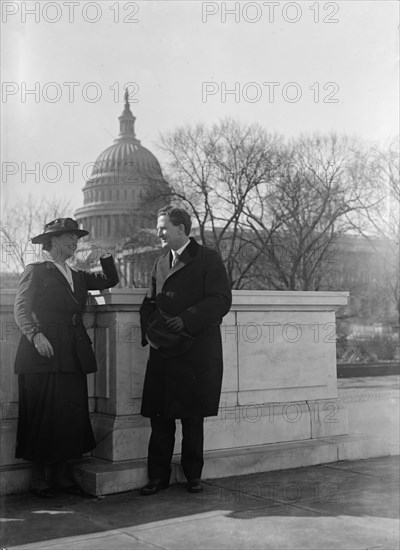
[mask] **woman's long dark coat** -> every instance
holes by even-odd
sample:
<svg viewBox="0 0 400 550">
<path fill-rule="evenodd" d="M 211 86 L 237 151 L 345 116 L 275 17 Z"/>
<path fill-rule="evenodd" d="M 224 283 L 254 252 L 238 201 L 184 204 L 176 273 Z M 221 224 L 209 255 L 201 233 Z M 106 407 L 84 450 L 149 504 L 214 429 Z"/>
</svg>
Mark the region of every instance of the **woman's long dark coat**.
<svg viewBox="0 0 400 550">
<path fill-rule="evenodd" d="M 144 385 L 141 414 L 146 417 L 161 415 L 171 418 L 188 418 L 198 416 L 203 417 L 217 415 L 221 390 L 223 363 L 220 327 L 223 316 L 227 314 L 231 305 L 231 289 L 227 273 L 220 257 L 215 250 L 200 245 L 192 239 L 183 252 L 178 263 L 170 269 L 170 251 L 157 259 L 153 270 L 149 289 L 141 307 L 142 345 L 147 344 L 145 336 L 150 316 L 158 309 L 172 316 L 180 316 L 183 321 L 185 330 L 196 339 L 190 349 L 177 357 L 168 358 L 161 356 L 157 349 L 150 348 Z"/>
<path fill-rule="evenodd" d="M 82 313 L 84 312 L 89 290 L 103 290 L 118 284 L 118 277 L 113 258 L 100 259 L 104 273 L 94 274 L 79 270 L 72 270 L 74 293 L 68 282 L 53 262 L 46 261 L 28 265 L 21 278 L 14 307 L 14 315 L 22 334 L 15 361 L 15 373 L 22 374 L 72 372 L 76 370 L 77 358 L 83 372 L 87 374 L 97 371 L 96 362 L 90 339 L 82 322 Z M 47 337 L 53 348 L 54 356 L 50 358 L 42 357 L 37 351 L 32 341 L 32 330 L 39 330 Z"/>
</svg>

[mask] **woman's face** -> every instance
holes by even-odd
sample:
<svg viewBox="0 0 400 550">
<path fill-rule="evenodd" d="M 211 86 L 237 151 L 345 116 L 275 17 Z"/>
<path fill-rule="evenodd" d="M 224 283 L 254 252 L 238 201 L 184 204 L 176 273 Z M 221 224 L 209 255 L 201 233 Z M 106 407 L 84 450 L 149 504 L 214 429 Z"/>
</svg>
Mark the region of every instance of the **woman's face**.
<svg viewBox="0 0 400 550">
<path fill-rule="evenodd" d="M 54 260 L 59 261 L 64 261 L 69 258 L 72 257 L 77 247 L 78 239 L 77 235 L 73 233 L 66 233 L 52 238 L 52 247 L 50 252 Z"/>
</svg>

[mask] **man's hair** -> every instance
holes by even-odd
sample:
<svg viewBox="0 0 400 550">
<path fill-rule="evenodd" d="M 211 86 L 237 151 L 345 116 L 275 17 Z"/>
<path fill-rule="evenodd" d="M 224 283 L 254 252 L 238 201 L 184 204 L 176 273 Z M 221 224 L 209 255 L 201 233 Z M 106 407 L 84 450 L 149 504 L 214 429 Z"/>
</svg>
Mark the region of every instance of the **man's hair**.
<svg viewBox="0 0 400 550">
<path fill-rule="evenodd" d="M 173 206 L 168 206 L 161 208 L 158 212 L 158 217 L 163 215 L 167 215 L 174 226 L 178 226 L 183 223 L 185 230 L 185 235 L 189 236 L 192 224 L 190 216 L 186 210 Z"/>
</svg>

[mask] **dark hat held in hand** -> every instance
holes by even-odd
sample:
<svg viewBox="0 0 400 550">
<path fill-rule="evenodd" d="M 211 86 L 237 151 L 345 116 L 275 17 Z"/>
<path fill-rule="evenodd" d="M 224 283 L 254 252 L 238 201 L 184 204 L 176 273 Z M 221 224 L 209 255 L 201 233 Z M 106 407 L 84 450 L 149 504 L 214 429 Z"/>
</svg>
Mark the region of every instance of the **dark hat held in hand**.
<svg viewBox="0 0 400 550">
<path fill-rule="evenodd" d="M 166 325 L 167 319 L 157 314 L 157 315 L 149 324 L 146 334 L 147 340 L 152 348 L 157 349 L 160 354 L 165 357 L 175 357 L 181 355 L 189 350 L 195 340 L 195 338 L 188 334 L 186 331 L 174 332 L 169 331 Z"/>
</svg>

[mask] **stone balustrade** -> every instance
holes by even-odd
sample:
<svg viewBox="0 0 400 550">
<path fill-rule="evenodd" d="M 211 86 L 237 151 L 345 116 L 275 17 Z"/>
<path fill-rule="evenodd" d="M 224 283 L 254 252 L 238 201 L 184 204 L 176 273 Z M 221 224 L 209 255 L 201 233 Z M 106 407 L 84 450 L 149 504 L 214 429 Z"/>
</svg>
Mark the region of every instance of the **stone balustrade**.
<svg viewBox="0 0 400 550">
<path fill-rule="evenodd" d="M 337 398 L 335 309 L 347 303 L 348 292 L 234 291 L 231 311 L 225 317 L 221 327 L 224 355 L 224 374 L 220 407 L 218 416 L 207 418 L 205 425 L 205 457 L 204 478 L 256 471 L 313 464 L 338 460 L 338 437 L 344 437 L 347 432 L 347 415 Z M 140 344 L 139 309 L 145 289 L 112 289 L 104 293 L 92 293 L 85 321 L 92 339 L 98 363 L 98 373 L 89 376 L 90 406 L 97 445 L 91 456 L 74 464 L 75 474 L 88 491 L 94 494 L 107 494 L 133 488 L 146 481 L 146 461 L 149 432 L 149 420 L 140 416 L 140 402 L 148 349 Z M 14 451 L 17 416 L 17 378 L 13 373 L 13 362 L 19 338 L 19 331 L 13 319 L 14 290 L 1 292 L 2 309 L 1 370 L 1 451 L 2 493 L 26 491 L 29 475 L 29 464 L 14 458 Z M 174 480 L 182 480 L 179 463 L 180 439 L 178 429 Z"/>
</svg>

